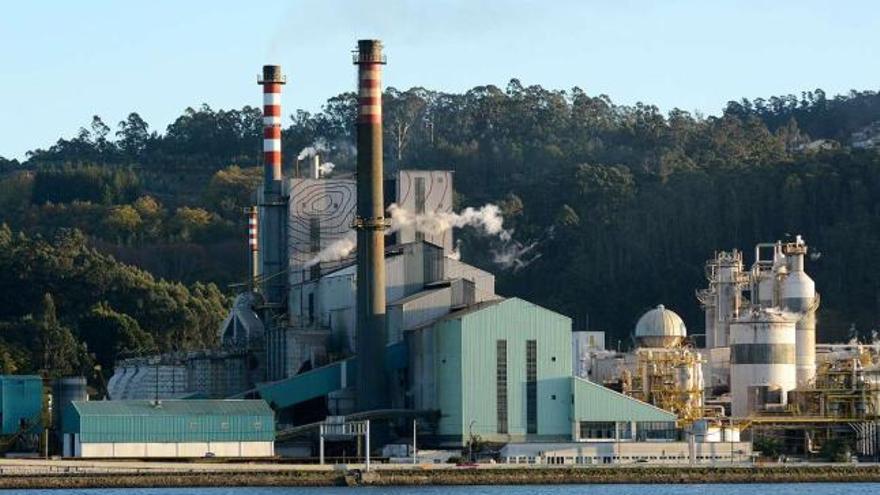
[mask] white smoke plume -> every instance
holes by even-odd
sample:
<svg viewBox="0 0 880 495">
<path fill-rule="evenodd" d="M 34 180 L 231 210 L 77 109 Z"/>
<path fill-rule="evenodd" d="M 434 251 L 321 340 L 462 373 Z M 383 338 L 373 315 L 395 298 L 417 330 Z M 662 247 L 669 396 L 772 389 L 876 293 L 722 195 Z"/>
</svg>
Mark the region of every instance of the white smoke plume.
<svg viewBox="0 0 880 495">
<path fill-rule="evenodd" d="M 332 242 L 327 246 L 321 250 L 311 259 L 305 263 L 304 268 L 309 268 L 319 263 L 337 261 L 345 258 L 351 254 L 356 248 L 356 232 L 350 231 L 343 237 Z"/>
<path fill-rule="evenodd" d="M 525 245 L 518 241 L 511 241 L 491 251 L 494 262 L 504 269 L 512 269 L 515 273 L 524 268 L 542 256 L 541 253 L 534 252 L 540 242 L 535 241 Z"/>
<path fill-rule="evenodd" d="M 485 234 L 492 236 L 497 236 L 502 240 L 507 241 L 511 239 L 511 233 L 503 228 L 503 218 L 497 205 L 487 204 L 478 209 L 468 207 L 460 213 L 448 212 L 434 212 L 422 214 L 416 214 L 400 207 L 396 204 L 392 204 L 388 209 L 391 219 L 391 233 L 395 232 L 405 227 L 414 227 L 417 231 L 431 235 L 438 235 L 452 228 L 458 228 L 469 226 L 476 228 Z"/>
<path fill-rule="evenodd" d="M 457 261 L 461 261 L 461 239 L 456 240 L 454 249 L 450 253 L 446 254 L 446 257 Z"/>
<path fill-rule="evenodd" d="M 553 228 L 549 229 L 538 239 L 525 244 L 513 239 L 513 231 L 504 228 L 500 208 L 493 204 L 487 204 L 479 208 L 468 207 L 460 213 L 448 212 L 437 212 L 417 214 L 392 204 L 388 209 L 391 220 L 391 227 L 385 231 L 388 236 L 405 227 L 414 227 L 417 231 L 430 235 L 438 235 L 452 228 L 472 227 L 482 234 L 495 238 L 491 252 L 493 261 L 504 269 L 511 269 L 516 272 L 531 264 L 543 255 L 537 251 L 538 247 L 553 236 Z M 322 262 L 338 261 L 349 256 L 356 249 L 356 234 L 350 231 L 346 236 L 331 243 L 305 264 L 306 268 Z M 461 244 L 459 239 L 456 243 L 455 249 L 446 256 L 457 260 L 461 258 L 460 248 Z"/>
<path fill-rule="evenodd" d="M 545 243 L 553 238 L 555 234 L 555 227 L 551 226 L 542 233 L 539 238 L 528 243 L 524 244 L 511 238 L 500 246 L 492 250 L 493 261 L 505 269 L 511 269 L 515 272 L 519 271 L 532 263 L 542 257 L 542 253 L 538 252 L 538 248 Z"/>
<path fill-rule="evenodd" d="M 302 160 L 313 157 L 319 153 L 323 153 L 329 150 L 329 149 L 325 140 L 319 137 L 313 144 L 302 149 L 297 156 L 297 160 Z"/>
<path fill-rule="evenodd" d="M 448 212 L 436 212 L 421 214 L 414 213 L 393 204 L 388 208 L 391 219 L 391 233 L 405 227 L 413 227 L 420 232 L 430 235 L 438 235 L 452 228 L 473 227 L 483 234 L 495 238 L 491 252 L 493 261 L 504 269 L 512 269 L 515 273 L 543 256 L 537 250 L 540 245 L 553 236 L 553 228 L 549 229 L 538 239 L 526 244 L 513 239 L 513 230 L 504 228 L 500 207 L 493 204 L 487 204 L 479 208 L 468 207 L 460 213 Z M 454 250 L 448 256 L 454 259 L 460 259 L 460 242 L 457 242 Z"/>
<path fill-rule="evenodd" d="M 331 162 L 322 162 L 319 166 L 319 171 L 321 176 L 324 176 L 329 174 L 335 169 L 335 165 Z"/>
</svg>

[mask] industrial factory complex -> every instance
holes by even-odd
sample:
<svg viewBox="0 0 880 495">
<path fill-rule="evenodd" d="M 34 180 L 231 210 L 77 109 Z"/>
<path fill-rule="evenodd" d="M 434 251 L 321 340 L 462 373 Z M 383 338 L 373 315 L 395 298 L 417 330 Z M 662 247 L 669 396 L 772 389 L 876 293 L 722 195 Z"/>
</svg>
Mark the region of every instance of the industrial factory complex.
<svg viewBox="0 0 880 495">
<path fill-rule="evenodd" d="M 382 70 L 386 60 L 379 41 L 361 40 L 354 54 L 358 85 L 356 175 L 327 174 L 318 154 L 310 155 L 286 176 L 281 146 L 281 95 L 287 81 L 279 66 L 265 65 L 258 80 L 263 93 L 264 179 L 247 214 L 250 273 L 219 331 L 219 348 L 136 358 L 118 362 L 105 399 L 89 401 L 83 379 L 60 381 L 47 402 L 39 377 L 0 376 L 0 409 L 7 450 L 39 449 L 43 425 L 51 425 L 53 450 L 64 457 L 299 457 L 310 460 L 374 458 L 437 462 L 463 456 L 519 464 L 587 464 L 752 462 L 759 454 L 758 442 L 772 442 L 788 455 L 815 456 L 833 439 L 844 439 L 855 456 L 878 455 L 880 408 L 880 347 L 873 344 L 816 344 L 819 293 L 804 267 L 809 248 L 802 237 L 756 245 L 749 267 L 740 250 L 718 251 L 706 264 L 707 287 L 698 291 L 695 302 L 705 309 L 703 328 L 690 334 L 680 316 L 662 304 L 648 310 L 632 330 L 635 344 L 632 350 L 606 350 L 603 333 L 575 329 L 569 317 L 524 300 L 496 294 L 493 274 L 458 258 L 453 227 L 454 174 L 445 170 L 383 170 Z M 391 210 L 411 221 L 393 220 Z M 49 407 L 53 421 L 40 418 Z"/>
</svg>

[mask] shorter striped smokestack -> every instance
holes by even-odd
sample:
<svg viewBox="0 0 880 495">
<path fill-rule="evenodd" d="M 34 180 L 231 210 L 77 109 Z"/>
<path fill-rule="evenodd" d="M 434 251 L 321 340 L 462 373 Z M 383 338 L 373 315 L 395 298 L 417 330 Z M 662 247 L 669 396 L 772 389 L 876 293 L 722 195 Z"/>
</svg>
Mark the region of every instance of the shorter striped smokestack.
<svg viewBox="0 0 880 495">
<path fill-rule="evenodd" d="M 258 232 L 258 209 L 254 207 L 247 210 L 248 218 L 248 244 L 249 254 L 250 274 L 255 290 L 257 280 L 259 276 L 259 255 Z"/>
<path fill-rule="evenodd" d="M 280 192 L 280 182 L 282 178 L 281 131 L 281 88 L 286 82 L 286 77 L 282 74 L 281 67 L 276 65 L 264 65 L 262 77 L 258 79 L 258 83 L 263 86 L 263 120 L 264 138 L 263 142 L 264 162 L 264 184 L 267 192 Z"/>
</svg>

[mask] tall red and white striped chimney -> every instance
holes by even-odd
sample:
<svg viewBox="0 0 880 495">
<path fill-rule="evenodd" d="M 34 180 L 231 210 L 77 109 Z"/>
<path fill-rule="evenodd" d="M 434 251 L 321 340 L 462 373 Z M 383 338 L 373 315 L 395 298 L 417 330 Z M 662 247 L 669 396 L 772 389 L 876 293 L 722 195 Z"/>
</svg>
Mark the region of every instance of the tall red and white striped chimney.
<svg viewBox="0 0 880 495">
<path fill-rule="evenodd" d="M 281 71 L 281 67 L 276 65 L 264 65 L 263 74 L 258 83 L 263 86 L 263 122 L 264 182 L 267 193 L 280 193 L 282 177 L 281 134 L 281 87 L 287 82 Z"/>
<path fill-rule="evenodd" d="M 385 373 L 386 317 L 386 285 L 384 236 L 387 225 L 384 211 L 382 117 L 382 101 L 381 72 L 385 61 L 380 40 L 359 40 L 353 61 L 358 67 L 358 113 L 356 125 L 357 139 L 357 208 L 355 226 L 357 233 L 357 276 L 356 299 L 358 370 L 356 408 L 361 411 L 380 409 L 388 406 L 387 378 Z"/>
<path fill-rule="evenodd" d="M 258 82 L 263 88 L 263 115 L 264 189 L 260 202 L 260 213 L 258 223 L 260 276 L 262 280 L 261 288 L 266 312 L 263 316 L 267 335 L 274 334 L 279 308 L 283 307 L 286 289 L 286 277 L 282 276 L 288 266 L 288 257 L 286 233 L 287 200 L 284 188 L 282 171 L 281 130 L 282 115 L 281 106 L 281 88 L 287 81 L 278 65 L 265 65 Z M 279 378 L 272 370 L 273 362 L 268 362 L 270 374 L 273 380 Z"/>
</svg>

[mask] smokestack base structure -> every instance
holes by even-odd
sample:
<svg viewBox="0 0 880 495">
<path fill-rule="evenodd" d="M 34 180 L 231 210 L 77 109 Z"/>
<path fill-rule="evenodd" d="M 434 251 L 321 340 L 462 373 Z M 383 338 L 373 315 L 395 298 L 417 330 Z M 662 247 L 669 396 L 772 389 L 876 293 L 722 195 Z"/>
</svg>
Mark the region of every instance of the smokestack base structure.
<svg viewBox="0 0 880 495">
<path fill-rule="evenodd" d="M 361 411 L 385 408 L 388 403 L 385 364 L 386 330 L 385 326 L 386 294 L 384 255 L 385 242 L 384 234 L 387 224 L 384 214 L 381 68 L 385 63 L 381 42 L 377 40 L 360 40 L 352 61 L 358 66 L 357 167 L 357 215 L 354 226 L 357 232 L 357 341 L 358 363 L 356 407 Z"/>
</svg>

